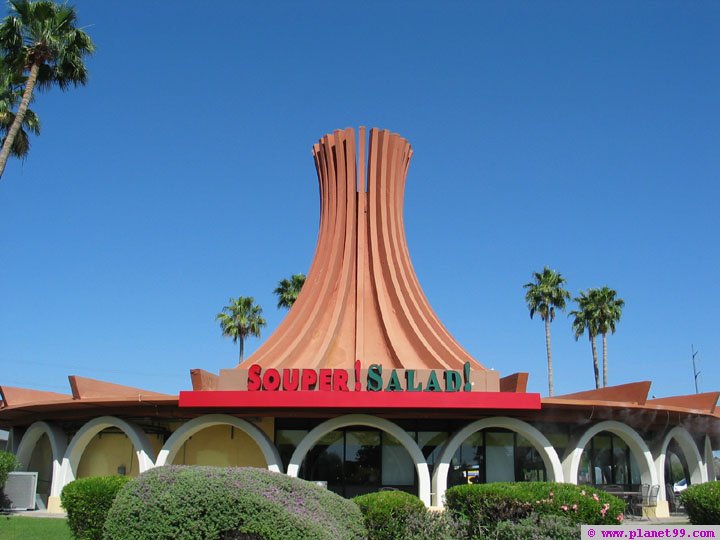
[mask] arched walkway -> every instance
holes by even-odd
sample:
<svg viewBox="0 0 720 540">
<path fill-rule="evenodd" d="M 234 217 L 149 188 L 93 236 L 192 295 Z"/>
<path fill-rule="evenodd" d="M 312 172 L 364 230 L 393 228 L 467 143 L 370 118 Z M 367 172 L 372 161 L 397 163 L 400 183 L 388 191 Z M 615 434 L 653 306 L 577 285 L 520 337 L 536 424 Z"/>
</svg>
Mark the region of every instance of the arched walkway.
<svg viewBox="0 0 720 540">
<path fill-rule="evenodd" d="M 66 435 L 58 426 L 46 422 L 40 421 L 34 423 L 28 428 L 19 444 L 16 455 L 23 471 L 27 471 L 32 457 L 33 451 L 43 435 L 47 436 L 50 443 L 52 455 L 52 474 L 50 491 L 50 495 L 56 493 L 59 495 L 61 488 L 57 487 L 61 480 L 61 471 L 62 461 L 67 448 Z"/>
<path fill-rule="evenodd" d="M 294 451 L 288 466 L 287 475 L 297 477 L 301 466 L 307 454 L 318 442 L 323 436 L 338 429 L 351 426 L 364 426 L 379 429 L 395 437 L 407 451 L 415 464 L 418 478 L 418 496 L 427 507 L 431 505 L 430 477 L 427 463 L 422 452 L 410 435 L 396 424 L 387 420 L 369 415 L 353 414 L 327 420 L 317 426 L 306 435 Z"/>
<path fill-rule="evenodd" d="M 218 425 L 227 425 L 232 426 L 246 433 L 259 447 L 265 459 L 268 469 L 275 472 L 282 472 L 282 461 L 279 453 L 270 438 L 261 430 L 249 422 L 229 415 L 219 414 L 211 414 L 196 418 L 182 425 L 170 436 L 158 455 L 156 465 L 161 466 L 172 463 L 177 453 L 185 442 L 194 434 L 206 428 Z"/>
<path fill-rule="evenodd" d="M 658 476 L 660 487 L 660 499 L 665 500 L 665 465 L 667 449 L 672 439 L 675 440 L 683 453 L 689 469 L 690 478 L 689 479 L 691 484 L 698 484 L 708 481 L 707 470 L 703 465 L 704 463 L 696 444 L 689 432 L 680 426 L 676 426 L 667 433 L 656 453 L 655 462 L 655 466 Z"/>
<path fill-rule="evenodd" d="M 563 482 L 563 471 L 558 455 L 550 442 L 539 430 L 527 423 L 517 419 L 506 417 L 494 417 L 476 421 L 466 426 L 450 437 L 445 446 L 438 460 L 433 476 L 433 485 L 435 489 L 435 496 L 434 505 L 442 506 L 445 492 L 447 488 L 447 481 L 450 463 L 456 451 L 465 440 L 473 434 L 479 431 L 490 428 L 497 428 L 508 429 L 521 435 L 527 439 L 539 453 L 543 461 L 550 481 Z"/>
<path fill-rule="evenodd" d="M 659 481 L 652 455 L 647 445 L 636 431 L 625 424 L 615 421 L 603 421 L 588 428 L 575 444 L 571 444 L 568 448 L 562 464 L 565 481 L 569 483 L 577 484 L 577 479 L 581 458 L 586 446 L 594 436 L 601 432 L 606 431 L 618 436 L 627 444 L 639 467 L 642 483 L 657 485 Z"/>
<path fill-rule="evenodd" d="M 80 461 L 87 446 L 94 437 L 105 429 L 112 427 L 118 428 L 126 434 L 133 445 L 138 462 L 140 474 L 155 466 L 154 462 L 155 454 L 149 439 L 142 429 L 136 425 L 116 417 L 104 416 L 89 421 L 78 431 L 69 444 L 63 458 L 61 469 L 61 481 L 57 483 L 57 489 L 53 489 L 51 495 L 59 497 L 63 487 L 75 479 Z"/>
</svg>

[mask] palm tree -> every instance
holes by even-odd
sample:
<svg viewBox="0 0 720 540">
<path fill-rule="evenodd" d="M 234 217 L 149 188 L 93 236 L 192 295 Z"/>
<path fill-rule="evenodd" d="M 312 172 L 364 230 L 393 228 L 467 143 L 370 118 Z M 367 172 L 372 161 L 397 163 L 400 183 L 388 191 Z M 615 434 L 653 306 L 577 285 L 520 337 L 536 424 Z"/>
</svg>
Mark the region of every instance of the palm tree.
<svg viewBox="0 0 720 540">
<path fill-rule="evenodd" d="M 603 387 L 607 386 L 608 382 L 607 340 L 606 338 L 608 331 L 614 334 L 616 329 L 616 323 L 618 323 L 622 315 L 622 310 L 624 306 L 624 301 L 617 297 L 617 292 L 604 285 L 602 288 L 593 290 L 594 295 L 595 313 L 598 333 L 602 334 L 603 356 Z"/>
<path fill-rule="evenodd" d="M 296 300 L 305 282 L 306 278 L 305 274 L 299 273 L 301 274 L 293 274 L 290 279 L 284 279 L 278 282 L 278 286 L 274 291 L 274 293 L 278 298 L 277 308 L 283 308 L 290 309 Z"/>
<path fill-rule="evenodd" d="M 587 331 L 591 345 L 596 389 L 600 387 L 600 378 L 595 338 L 598 333 L 596 311 L 595 313 L 594 289 L 590 289 L 587 293 L 581 291 L 579 296 L 573 299 L 578 305 L 579 310 L 573 310 L 568 315 L 574 317 L 572 324 L 575 338 L 577 340 Z"/>
<path fill-rule="evenodd" d="M 0 59 L 0 137 L 1 135 L 0 146 L 4 143 L 8 132 L 16 117 L 12 110 L 18 103 L 22 96 L 22 92 L 19 88 L 24 85 L 25 78 L 11 72 L 7 67 L 2 59 Z M 36 114 L 28 108 L 20 128 L 10 149 L 10 155 L 23 159 L 28 153 L 30 148 L 29 131 L 39 136 L 40 130 L 40 122 Z"/>
<path fill-rule="evenodd" d="M 41 90 L 57 86 L 63 91 L 72 86 L 85 85 L 87 81 L 87 69 L 83 62 L 84 56 L 94 53 L 94 44 L 88 35 L 82 30 L 76 28 L 76 14 L 74 9 L 66 4 L 59 5 L 47 0 L 32 1 L 24 0 L 10 0 L 11 14 L 4 19 L 0 25 L 0 50 L 11 68 L 17 73 L 27 73 L 27 78 L 20 103 L 9 128 L 0 152 L 0 178 L 3 173 L 17 136 L 24 123 L 28 107 L 37 84 Z"/>
<path fill-rule="evenodd" d="M 570 293 L 562 287 L 567 281 L 558 273 L 544 266 L 543 272 L 533 272 L 534 281 L 528 283 L 523 286 L 527 290 L 525 298 L 532 319 L 537 312 L 545 323 L 546 344 L 548 367 L 548 375 L 549 395 L 552 396 L 554 392 L 550 329 L 550 324 L 554 318 L 556 309 L 564 310 L 566 306 L 566 300 L 570 298 Z"/>
<path fill-rule="evenodd" d="M 232 337 L 234 343 L 239 342 L 239 363 L 242 363 L 244 355 L 244 341 L 249 336 L 260 337 L 261 329 L 266 325 L 266 321 L 262 316 L 262 308 L 254 303 L 254 297 L 243 297 L 241 296 L 236 299 L 231 297 L 228 306 L 224 306 L 223 310 L 216 316 L 216 320 L 220 322 L 221 329 L 224 336 Z"/>
</svg>

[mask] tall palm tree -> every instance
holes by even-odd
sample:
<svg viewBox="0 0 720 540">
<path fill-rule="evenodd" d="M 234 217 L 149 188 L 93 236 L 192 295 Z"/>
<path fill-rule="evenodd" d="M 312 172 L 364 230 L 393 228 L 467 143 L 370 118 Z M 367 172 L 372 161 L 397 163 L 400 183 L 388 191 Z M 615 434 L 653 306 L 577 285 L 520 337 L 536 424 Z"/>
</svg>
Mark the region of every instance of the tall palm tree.
<svg viewBox="0 0 720 540">
<path fill-rule="evenodd" d="M 13 110 L 21 100 L 22 94 L 21 86 L 24 86 L 25 78 L 9 70 L 1 57 L 0 59 L 0 147 L 4 142 L 10 128 L 15 120 L 16 116 Z M 30 147 L 29 131 L 39 136 L 40 130 L 40 122 L 36 114 L 28 108 L 20 128 L 10 149 L 10 155 L 19 158 L 23 158 L 28 154 Z"/>
<path fill-rule="evenodd" d="M 239 343 L 239 363 L 242 363 L 244 355 L 244 345 L 245 339 L 249 336 L 260 337 L 261 329 L 266 325 L 266 321 L 262 316 L 262 308 L 254 303 L 254 297 L 243 297 L 241 296 L 235 299 L 231 297 L 228 306 L 224 306 L 223 310 L 217 314 L 216 319 L 220 324 L 224 336 L 231 337 L 234 343 Z"/>
<path fill-rule="evenodd" d="M 549 395 L 552 396 L 554 392 L 550 329 L 550 324 L 554 318 L 556 309 L 564 310 L 566 306 L 566 300 L 570 298 L 570 293 L 562 287 L 567 282 L 560 274 L 544 266 L 543 272 L 533 272 L 534 281 L 528 283 L 523 286 L 527 291 L 525 297 L 531 319 L 537 312 L 545 323 L 546 345 L 548 368 L 548 375 Z"/>
<path fill-rule="evenodd" d="M 598 333 L 602 335 L 603 355 L 603 387 L 608 385 L 607 339 L 606 338 L 608 332 L 615 334 L 616 326 L 622 315 L 622 310 L 624 306 L 624 300 L 617 298 L 617 292 L 609 287 L 605 286 L 601 288 L 593 290 L 593 299 Z"/>
<path fill-rule="evenodd" d="M 575 339 L 577 340 L 587 331 L 591 345 L 596 389 L 600 387 L 600 378 L 596 344 L 595 340 L 598 333 L 597 319 L 595 309 L 595 297 L 594 289 L 590 289 L 587 293 L 581 291 L 579 296 L 573 299 L 578 305 L 578 309 L 570 312 L 568 316 L 575 317 L 572 323 Z"/>
<path fill-rule="evenodd" d="M 305 274 L 299 273 L 301 274 L 293 274 L 290 279 L 284 279 L 278 282 L 278 286 L 274 291 L 274 293 L 278 298 L 277 308 L 283 308 L 290 309 L 296 300 L 305 282 L 306 278 Z"/>
<path fill-rule="evenodd" d="M 66 4 L 56 4 L 50 1 L 9 0 L 11 13 L 0 24 L 0 50 L 11 68 L 17 73 L 27 73 L 27 78 L 21 100 L 0 151 L 0 178 L 3 173 L 17 136 L 24 123 L 28 107 L 37 84 L 40 89 L 47 89 L 57 85 L 62 91 L 72 86 L 85 85 L 87 81 L 87 69 L 83 62 L 84 57 L 94 52 L 94 45 L 87 33 L 75 27 L 76 17 L 75 9 Z"/>
</svg>

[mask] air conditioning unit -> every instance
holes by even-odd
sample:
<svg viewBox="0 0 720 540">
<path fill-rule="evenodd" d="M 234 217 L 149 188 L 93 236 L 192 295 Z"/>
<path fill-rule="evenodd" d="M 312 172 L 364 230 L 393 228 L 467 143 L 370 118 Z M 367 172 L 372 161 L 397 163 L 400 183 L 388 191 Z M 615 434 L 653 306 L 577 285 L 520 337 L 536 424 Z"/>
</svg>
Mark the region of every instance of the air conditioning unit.
<svg viewBox="0 0 720 540">
<path fill-rule="evenodd" d="M 38 472 L 10 472 L 3 490 L 5 496 L 4 500 L 0 501 L 6 510 L 35 510 L 35 505 L 38 475 Z"/>
</svg>

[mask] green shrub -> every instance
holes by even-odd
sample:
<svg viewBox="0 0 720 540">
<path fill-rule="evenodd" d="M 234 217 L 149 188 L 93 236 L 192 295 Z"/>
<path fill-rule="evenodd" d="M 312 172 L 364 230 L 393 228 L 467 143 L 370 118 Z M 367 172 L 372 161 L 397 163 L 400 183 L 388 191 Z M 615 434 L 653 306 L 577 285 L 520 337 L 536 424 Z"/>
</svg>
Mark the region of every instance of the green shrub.
<svg viewBox="0 0 720 540">
<path fill-rule="evenodd" d="M 538 514 L 532 515 L 517 522 L 509 521 L 499 522 L 495 528 L 493 539 L 496 540 L 575 540 L 581 536 L 580 526 L 568 518 L 561 516 L 553 516 Z"/>
<path fill-rule="evenodd" d="M 7 479 L 9 473 L 17 470 L 20 465 L 15 455 L 8 452 L 0 451 L 0 490 L 4 486 Z"/>
<path fill-rule="evenodd" d="M 688 487 L 680 496 L 681 503 L 685 506 L 691 523 L 699 525 L 715 525 L 720 524 L 720 482 L 714 481 Z"/>
<path fill-rule="evenodd" d="M 468 528 L 466 523 L 457 520 L 448 512 L 425 511 L 425 512 L 413 514 L 408 517 L 403 537 L 398 537 L 402 540 L 463 540 L 471 538 L 466 533 Z"/>
<path fill-rule="evenodd" d="M 166 466 L 149 470 L 127 484 L 118 495 L 110 511 L 105 525 L 104 540 L 311 540 L 360 540 L 366 537 L 362 514 L 354 503 L 312 483 L 262 469 L 177 466 Z"/>
<path fill-rule="evenodd" d="M 625 504 L 622 500 L 598 489 L 561 483 L 539 482 L 518 482 L 464 485 L 451 488 L 446 492 L 446 506 L 453 513 L 478 527 L 492 527 L 498 521 L 518 521 L 533 514 L 564 516 L 573 523 L 582 524 L 617 524 L 622 522 L 624 518 Z"/>
<path fill-rule="evenodd" d="M 79 540 L 101 540 L 103 527 L 108 513 L 118 492 L 130 479 L 124 476 L 108 476 L 106 477 L 91 477 L 79 479 L 71 482 L 65 486 L 61 494 L 61 503 L 68 515 L 67 522 L 75 538 Z"/>
<path fill-rule="evenodd" d="M 407 523 L 410 518 L 418 514 L 423 514 L 427 512 L 425 506 L 418 497 L 402 491 L 382 491 L 355 497 L 353 500 L 359 507 L 364 517 L 364 521 L 369 535 L 368 540 L 393 540 L 401 538 L 406 533 Z"/>
</svg>

